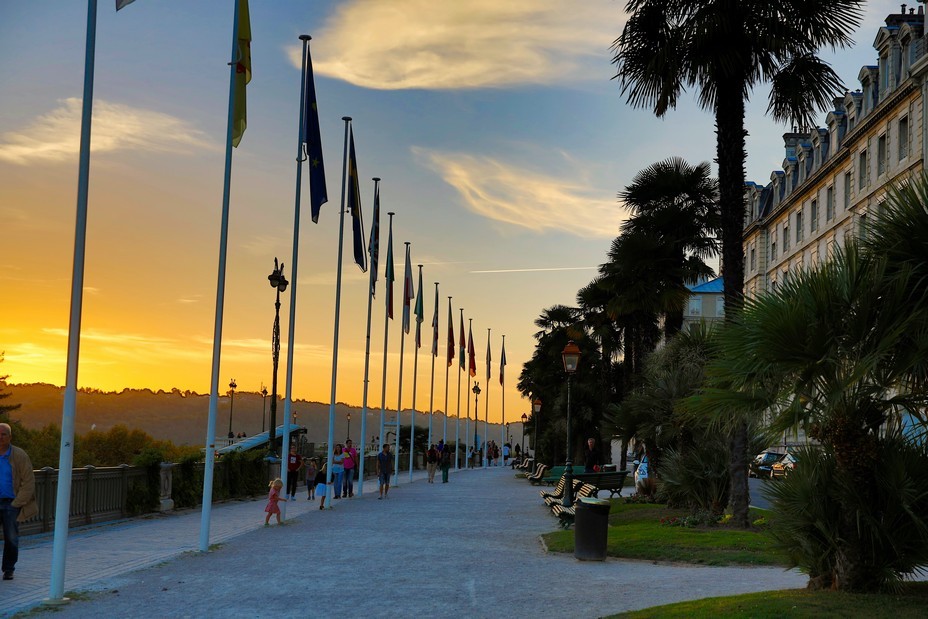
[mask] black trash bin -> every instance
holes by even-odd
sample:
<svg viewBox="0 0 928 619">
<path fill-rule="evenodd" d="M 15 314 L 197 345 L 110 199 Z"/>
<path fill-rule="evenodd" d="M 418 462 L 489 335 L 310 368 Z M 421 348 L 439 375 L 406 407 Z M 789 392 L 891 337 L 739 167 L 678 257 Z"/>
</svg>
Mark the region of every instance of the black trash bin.
<svg viewBox="0 0 928 619">
<path fill-rule="evenodd" d="M 575 559 L 589 561 L 603 561 L 606 557 L 608 518 L 611 504 L 609 500 L 594 498 L 580 498 L 575 508 L 574 536 L 575 540 Z"/>
</svg>

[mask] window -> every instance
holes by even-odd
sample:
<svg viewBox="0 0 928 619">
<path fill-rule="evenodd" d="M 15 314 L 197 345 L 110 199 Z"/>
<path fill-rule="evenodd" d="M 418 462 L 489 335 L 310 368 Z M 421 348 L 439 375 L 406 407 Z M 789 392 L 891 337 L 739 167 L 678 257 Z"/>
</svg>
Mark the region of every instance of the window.
<svg viewBox="0 0 928 619">
<path fill-rule="evenodd" d="M 877 156 L 877 168 L 878 176 L 885 174 L 886 170 L 887 149 L 886 148 L 886 135 L 884 134 L 878 137 Z"/>
<path fill-rule="evenodd" d="M 702 316 L 702 296 L 692 296 L 689 301 L 688 314 L 692 316 Z"/>
<path fill-rule="evenodd" d="M 784 252 L 789 249 L 790 244 L 789 231 L 789 226 L 784 224 L 782 232 L 782 245 Z"/>
<path fill-rule="evenodd" d="M 750 249 L 750 270 L 755 272 L 756 268 L 756 248 L 753 244 Z"/>
<path fill-rule="evenodd" d="M 798 210 L 795 215 L 795 233 L 797 245 L 803 238 L 803 214 L 802 210 Z"/>
<path fill-rule="evenodd" d="M 845 211 L 849 210 L 850 205 L 851 189 L 852 188 L 851 173 L 847 172 L 844 176 L 844 187 L 843 206 Z"/>
<path fill-rule="evenodd" d="M 818 204 L 817 199 L 812 199 L 810 207 L 810 230 L 813 232 L 817 231 L 818 227 Z"/>
<path fill-rule="evenodd" d="M 826 196 L 826 221 L 831 221 L 834 217 L 835 214 L 834 209 L 834 187 L 827 187 Z"/>
<path fill-rule="evenodd" d="M 771 262 L 777 258 L 777 244 L 775 238 L 775 234 L 770 244 L 770 254 Z"/>
<path fill-rule="evenodd" d="M 723 318 L 725 314 L 724 307 L 724 297 L 720 294 L 716 299 L 716 317 Z"/>
<path fill-rule="evenodd" d="M 867 214 L 862 214 L 859 219 L 859 236 L 860 240 L 865 240 L 867 237 Z"/>
<path fill-rule="evenodd" d="M 861 190 L 865 189 L 867 182 L 867 173 L 868 171 L 867 166 L 868 162 L 867 157 L 867 151 L 865 150 L 859 154 L 858 171 L 858 189 Z"/>
<path fill-rule="evenodd" d="M 909 146 L 909 130 L 908 117 L 904 115 L 898 122 L 898 139 L 899 143 L 898 148 L 898 158 L 900 161 L 904 159 L 908 156 Z"/>
</svg>

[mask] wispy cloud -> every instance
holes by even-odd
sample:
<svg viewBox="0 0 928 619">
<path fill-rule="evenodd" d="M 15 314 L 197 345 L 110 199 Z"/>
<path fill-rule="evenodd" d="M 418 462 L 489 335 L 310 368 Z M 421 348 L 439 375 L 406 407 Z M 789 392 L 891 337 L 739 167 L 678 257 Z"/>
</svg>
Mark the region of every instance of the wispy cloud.
<svg viewBox="0 0 928 619">
<path fill-rule="evenodd" d="M 203 133 L 184 120 L 167 114 L 106 101 L 96 100 L 94 104 L 93 132 L 90 150 L 95 153 L 130 150 L 187 154 L 197 150 L 216 148 Z M 81 98 L 69 98 L 63 100 L 58 108 L 38 117 L 22 130 L 8 132 L 0 136 L 0 160 L 25 165 L 35 160 L 58 161 L 68 160 L 78 155 L 81 120 Z"/>
<path fill-rule="evenodd" d="M 565 271 L 584 270 L 593 270 L 598 269 L 598 266 L 583 266 L 579 267 L 560 267 L 538 268 L 508 269 L 470 271 L 470 273 L 475 274 L 510 273 L 539 272 Z"/>
<path fill-rule="evenodd" d="M 439 2 L 432 0 L 354 0 L 340 4 L 314 42 L 314 68 L 317 73 L 340 79 L 359 86 L 377 89 L 455 89 L 497 87 L 525 84 L 548 84 L 581 79 L 585 72 L 578 70 L 586 61 L 606 58 L 610 44 L 620 32 L 624 17 L 621 5 L 611 0 L 586 0 L 580 3 L 556 0 L 462 0 Z M 295 66 L 301 67 L 301 49 L 294 46 L 289 53 Z"/>
<path fill-rule="evenodd" d="M 493 158 L 456 153 L 443 153 L 414 147 L 414 153 L 440 174 L 444 180 L 458 191 L 469 209 L 487 218 L 539 232 L 550 230 L 564 231 L 578 236 L 610 238 L 618 234 L 619 225 L 626 217 L 626 213 L 611 195 L 607 200 L 586 181 L 579 169 L 569 177 L 560 178 L 508 164 Z"/>
</svg>

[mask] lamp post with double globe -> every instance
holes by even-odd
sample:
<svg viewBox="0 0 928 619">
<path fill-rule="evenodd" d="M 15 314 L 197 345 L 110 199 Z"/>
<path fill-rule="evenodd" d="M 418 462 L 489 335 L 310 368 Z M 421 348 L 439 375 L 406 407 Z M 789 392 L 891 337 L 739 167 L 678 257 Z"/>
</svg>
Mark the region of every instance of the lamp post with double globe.
<svg viewBox="0 0 928 619">
<path fill-rule="evenodd" d="M 272 333 L 272 357 L 273 365 L 269 430 L 268 455 L 275 457 L 277 394 L 277 381 L 280 346 L 280 323 L 279 319 L 280 309 L 280 293 L 285 291 L 289 283 L 283 273 L 284 266 L 281 262 L 278 266 L 278 260 L 275 256 L 275 269 L 268 277 L 271 287 L 276 288 L 275 316 Z"/>
<path fill-rule="evenodd" d="M 232 422 L 234 399 L 234 395 L 235 389 L 237 385 L 234 378 L 229 382 L 230 392 L 230 406 L 229 421 L 228 438 L 232 440 L 235 436 L 232 429 Z"/>
<path fill-rule="evenodd" d="M 521 417 L 522 425 L 522 431 L 521 450 L 521 454 L 524 459 L 525 456 L 525 449 L 524 444 L 525 434 L 525 430 L 524 426 L 528 418 L 524 412 Z"/>
<path fill-rule="evenodd" d="M 475 404 L 474 408 L 475 412 L 474 429 L 474 447 L 475 453 L 479 453 L 477 446 L 477 411 L 479 410 L 477 406 L 479 394 L 482 392 L 479 386 L 479 381 L 475 381 L 472 390 L 475 396 Z M 476 469 L 476 462 L 475 467 Z"/>
<path fill-rule="evenodd" d="M 261 429 L 262 433 L 266 431 L 266 398 L 268 393 L 266 387 L 262 384 L 260 393 L 262 394 L 262 427 Z"/>
<path fill-rule="evenodd" d="M 532 443 L 533 451 L 533 457 L 537 460 L 538 440 L 537 435 L 539 422 L 538 418 L 542 407 L 542 400 L 536 397 L 533 402 L 533 414 L 532 418 L 533 424 L 533 439 Z"/>
<path fill-rule="evenodd" d="M 571 340 L 565 347 L 562 352 L 563 365 L 568 378 L 567 393 L 567 446 L 565 466 L 565 490 L 564 494 L 563 505 L 567 506 L 571 506 L 573 502 L 572 450 L 571 431 L 571 381 L 572 375 L 576 372 L 581 354 L 579 347 Z"/>
</svg>

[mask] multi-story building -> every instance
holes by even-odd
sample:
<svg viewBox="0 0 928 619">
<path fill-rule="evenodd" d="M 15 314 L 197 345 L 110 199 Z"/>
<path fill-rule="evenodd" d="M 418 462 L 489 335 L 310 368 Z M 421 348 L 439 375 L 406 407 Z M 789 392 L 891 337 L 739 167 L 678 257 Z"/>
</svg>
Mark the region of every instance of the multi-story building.
<svg viewBox="0 0 928 619">
<path fill-rule="evenodd" d="M 693 328 L 690 326 L 702 323 L 710 324 L 724 320 L 723 282 L 721 276 L 716 278 L 687 287 L 691 293 L 684 311 L 683 324 L 683 329 L 687 330 Z"/>
<path fill-rule="evenodd" d="M 889 186 L 922 171 L 928 143 L 928 79 L 928 39 L 924 38 L 926 17 L 923 6 L 907 10 L 903 3 L 901 13 L 888 15 L 873 43 L 878 55 L 878 65 L 863 67 L 858 75 L 860 88 L 834 100 L 834 109 L 826 115 L 824 127 L 784 134 L 785 154 L 782 170 L 775 170 L 766 184 L 747 182 L 744 240 L 745 264 L 745 294 L 750 297 L 774 288 L 798 270 L 825 260 L 850 236 L 862 234 L 867 218 L 879 209 Z"/>
</svg>

